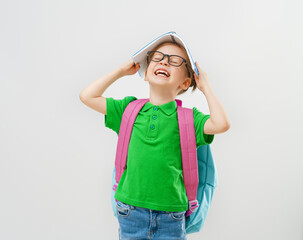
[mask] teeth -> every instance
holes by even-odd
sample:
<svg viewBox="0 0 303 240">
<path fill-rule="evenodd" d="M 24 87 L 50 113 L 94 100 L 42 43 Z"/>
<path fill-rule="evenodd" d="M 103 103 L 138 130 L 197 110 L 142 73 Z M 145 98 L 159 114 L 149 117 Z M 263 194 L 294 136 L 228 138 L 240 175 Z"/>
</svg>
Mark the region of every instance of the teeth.
<svg viewBox="0 0 303 240">
<path fill-rule="evenodd" d="M 168 73 L 164 72 L 166 71 L 159 70 L 157 72 L 156 70 L 156 75 L 161 74 L 159 73 L 166 75 L 164 76 L 168 77 Z"/>
</svg>

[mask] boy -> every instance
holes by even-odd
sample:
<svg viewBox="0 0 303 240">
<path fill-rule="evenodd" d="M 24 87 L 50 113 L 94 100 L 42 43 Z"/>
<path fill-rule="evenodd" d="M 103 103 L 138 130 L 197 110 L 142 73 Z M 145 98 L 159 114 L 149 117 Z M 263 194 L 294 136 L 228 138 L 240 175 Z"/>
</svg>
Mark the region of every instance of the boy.
<svg viewBox="0 0 303 240">
<path fill-rule="evenodd" d="M 211 115 L 202 114 L 197 108 L 193 108 L 197 145 L 209 144 L 214 140 L 214 135 L 228 130 L 230 126 L 229 120 L 221 104 L 210 87 L 207 74 L 196 63 L 199 73 L 199 77 L 194 73 L 190 65 L 190 60 L 184 47 L 176 43 L 167 42 L 161 44 L 148 53 L 148 65 L 145 72 L 145 81 L 149 82 L 150 90 L 149 101 L 142 107 L 135 121 L 129 145 L 127 167 L 122 174 L 115 196 L 117 200 L 117 216 L 120 224 L 119 237 L 128 237 L 128 239 L 141 239 L 151 237 L 151 235 L 164 237 L 185 239 L 185 221 L 184 214 L 188 207 L 186 194 L 183 181 L 180 142 L 175 97 L 187 91 L 190 86 L 200 90 L 206 97 Z M 123 99 L 103 98 L 102 94 L 112 83 L 123 76 L 135 74 L 141 67 L 131 59 L 113 71 L 103 76 L 81 91 L 80 96 L 81 101 L 91 108 L 104 114 L 106 127 L 110 128 L 118 134 L 123 113 L 127 105 L 138 98 L 129 95 Z"/>
</svg>

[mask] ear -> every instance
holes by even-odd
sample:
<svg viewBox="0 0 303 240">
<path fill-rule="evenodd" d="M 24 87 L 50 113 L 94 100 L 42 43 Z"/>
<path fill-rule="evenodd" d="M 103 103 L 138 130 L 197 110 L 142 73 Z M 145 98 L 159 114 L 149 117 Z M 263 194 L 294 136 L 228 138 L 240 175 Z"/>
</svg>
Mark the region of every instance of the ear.
<svg viewBox="0 0 303 240">
<path fill-rule="evenodd" d="M 189 77 L 187 77 L 180 86 L 180 88 L 181 88 L 185 90 L 190 86 L 191 82 L 191 78 Z"/>
</svg>

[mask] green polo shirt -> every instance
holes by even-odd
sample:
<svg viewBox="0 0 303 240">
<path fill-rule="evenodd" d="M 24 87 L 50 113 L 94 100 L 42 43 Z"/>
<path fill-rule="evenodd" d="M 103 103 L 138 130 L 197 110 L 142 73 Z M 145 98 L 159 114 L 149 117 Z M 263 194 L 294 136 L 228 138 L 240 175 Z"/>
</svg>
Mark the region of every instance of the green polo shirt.
<svg viewBox="0 0 303 240">
<path fill-rule="evenodd" d="M 186 211 L 188 208 L 188 202 L 183 177 L 180 139 L 177 115 L 177 104 L 175 100 L 161 105 L 154 105 L 148 102 L 144 105 L 138 114 L 134 124 L 129 144 L 127 159 L 127 166 L 122 175 L 114 197 L 121 202 L 135 206 L 162 211 Z M 127 105 L 132 101 L 138 99 L 133 96 L 127 96 L 121 99 L 106 98 L 107 110 L 107 115 L 105 115 L 105 126 L 115 131 L 118 136 L 123 113 Z M 209 144 L 214 140 L 214 135 L 203 134 L 203 130 L 205 122 L 211 116 L 204 114 L 194 107 L 193 110 L 195 131 L 196 135 L 196 146 Z"/>
</svg>

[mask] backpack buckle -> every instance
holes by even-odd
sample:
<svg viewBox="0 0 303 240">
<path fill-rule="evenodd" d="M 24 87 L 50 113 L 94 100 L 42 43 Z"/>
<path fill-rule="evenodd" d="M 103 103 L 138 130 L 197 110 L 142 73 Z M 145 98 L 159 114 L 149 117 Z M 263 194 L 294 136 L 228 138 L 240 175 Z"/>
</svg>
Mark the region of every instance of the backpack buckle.
<svg viewBox="0 0 303 240">
<path fill-rule="evenodd" d="M 188 202 L 189 204 L 188 208 L 193 212 L 195 212 L 199 206 L 199 204 L 197 200 L 195 199 L 196 200 L 192 200 Z"/>
</svg>

